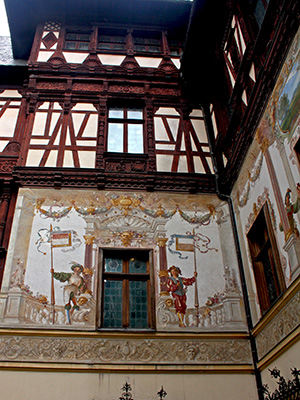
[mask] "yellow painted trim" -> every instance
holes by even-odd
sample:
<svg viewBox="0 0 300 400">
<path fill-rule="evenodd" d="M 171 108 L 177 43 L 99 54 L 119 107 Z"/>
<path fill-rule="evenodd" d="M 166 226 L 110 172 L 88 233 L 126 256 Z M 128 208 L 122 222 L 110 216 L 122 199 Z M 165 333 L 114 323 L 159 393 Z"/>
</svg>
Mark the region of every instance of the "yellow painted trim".
<svg viewBox="0 0 300 400">
<path fill-rule="evenodd" d="M 255 337 L 273 320 L 276 316 L 287 304 L 300 290 L 300 275 L 289 287 L 283 294 L 281 297 L 276 303 L 262 318 L 254 328 L 252 331 L 253 336 Z"/>
<path fill-rule="evenodd" d="M 203 365 L 199 366 L 191 365 L 186 365 L 182 366 L 176 365 L 130 365 L 92 364 L 72 364 L 62 363 L 64 364 L 38 363 L 2 362 L 0 364 L 0 370 L 23 371 L 34 371 L 39 372 L 43 371 L 48 372 L 69 372 L 92 373 L 135 373 L 152 373 L 156 374 L 161 373 L 180 373 L 193 374 L 197 373 L 214 374 L 254 374 L 254 368 L 250 365 Z"/>
<path fill-rule="evenodd" d="M 231 332 L 221 333 L 217 332 L 205 333 L 200 333 L 154 332 L 137 333 L 129 332 L 116 332 L 92 331 L 94 332 L 86 331 L 51 330 L 20 329 L 6 328 L 0 328 L 0 336 L 4 335 L 9 336 L 57 337 L 87 338 L 112 339 L 169 339 L 192 340 L 200 340 L 211 339 L 215 340 L 219 339 L 232 340 L 236 339 L 245 340 L 249 340 L 249 334 L 242 332 Z"/>
<path fill-rule="evenodd" d="M 257 365 L 260 370 L 262 370 L 268 367 L 268 365 L 275 361 L 277 359 L 290 348 L 298 341 L 300 340 L 300 327 L 299 327 L 294 331 L 289 335 L 289 336 L 284 339 L 269 353 L 259 361 Z"/>
</svg>

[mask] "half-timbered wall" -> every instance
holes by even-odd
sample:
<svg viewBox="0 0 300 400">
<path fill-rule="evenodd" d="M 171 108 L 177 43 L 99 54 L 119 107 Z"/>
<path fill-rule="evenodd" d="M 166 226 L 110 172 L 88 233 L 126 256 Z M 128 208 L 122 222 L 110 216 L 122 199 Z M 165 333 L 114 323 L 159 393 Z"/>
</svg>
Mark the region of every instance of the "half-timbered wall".
<svg viewBox="0 0 300 400">
<path fill-rule="evenodd" d="M 14 141 L 14 137 L 20 109 L 21 105 L 21 95 L 15 90 L 4 90 L 0 95 L 0 151 L 3 151 L 8 144 L 10 142 Z"/>
<path fill-rule="evenodd" d="M 32 128 L 29 133 L 29 140 L 28 149 L 25 166 L 50 167 L 62 167 L 91 168 L 95 167 L 98 124 L 98 112 L 92 104 L 84 103 L 77 103 L 66 115 L 58 102 L 45 102 L 37 108 Z"/>
<path fill-rule="evenodd" d="M 157 166 L 157 171 L 176 172 L 203 173 L 213 173 L 211 162 L 211 156 L 208 143 L 203 115 L 201 110 L 194 110 L 187 116 L 180 115 L 178 111 L 174 108 L 160 107 L 155 113 L 154 117 L 155 129 L 155 143 Z"/>
</svg>

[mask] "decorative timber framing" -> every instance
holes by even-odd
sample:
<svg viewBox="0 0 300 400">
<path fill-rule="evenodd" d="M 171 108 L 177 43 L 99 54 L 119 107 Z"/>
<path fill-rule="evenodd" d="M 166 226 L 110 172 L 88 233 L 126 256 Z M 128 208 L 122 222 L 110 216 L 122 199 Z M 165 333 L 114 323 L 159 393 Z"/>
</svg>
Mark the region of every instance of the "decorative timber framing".
<svg viewBox="0 0 300 400">
<path fill-rule="evenodd" d="M 130 158 L 127 163 L 123 163 L 125 170 L 130 167 L 131 173 L 125 171 L 117 172 L 109 172 L 99 169 L 82 169 L 78 170 L 73 168 L 55 168 L 33 167 L 15 167 L 13 173 L 13 177 L 16 183 L 21 186 L 38 187 L 73 188 L 96 188 L 100 190 L 107 189 L 117 189 L 121 187 L 126 189 L 156 191 L 160 190 L 167 191 L 177 191 L 183 193 L 215 193 L 215 179 L 213 175 L 186 174 L 184 173 L 136 172 L 135 169 L 139 170 L 139 164 L 130 163 Z"/>
</svg>

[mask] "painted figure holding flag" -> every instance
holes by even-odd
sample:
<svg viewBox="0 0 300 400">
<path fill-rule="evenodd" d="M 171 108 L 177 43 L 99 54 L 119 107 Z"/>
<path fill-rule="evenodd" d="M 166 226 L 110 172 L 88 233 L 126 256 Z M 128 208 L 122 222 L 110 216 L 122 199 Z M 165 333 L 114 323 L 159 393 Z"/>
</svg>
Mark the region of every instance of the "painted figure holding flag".
<svg viewBox="0 0 300 400">
<path fill-rule="evenodd" d="M 71 320 L 70 318 L 74 310 L 79 310 L 79 306 L 77 305 L 76 296 L 80 294 L 85 292 L 85 284 L 82 276 L 81 275 L 83 272 L 83 267 L 80 263 L 72 262 L 71 270 L 73 271 L 72 273 L 60 272 L 56 272 L 52 271 L 53 273 L 53 278 L 62 282 L 69 282 L 64 287 L 64 293 L 65 309 L 67 310 L 68 320 L 71 324 Z"/>
<path fill-rule="evenodd" d="M 194 272 L 194 277 L 188 278 L 180 277 L 181 273 L 181 269 L 173 265 L 167 270 L 170 274 L 167 283 L 167 287 L 168 291 L 172 293 L 174 300 L 175 309 L 179 319 L 179 326 L 184 327 L 186 326 L 184 322 L 184 316 L 186 312 L 186 290 L 187 292 L 186 286 L 191 286 L 196 281 L 197 271 Z"/>
</svg>

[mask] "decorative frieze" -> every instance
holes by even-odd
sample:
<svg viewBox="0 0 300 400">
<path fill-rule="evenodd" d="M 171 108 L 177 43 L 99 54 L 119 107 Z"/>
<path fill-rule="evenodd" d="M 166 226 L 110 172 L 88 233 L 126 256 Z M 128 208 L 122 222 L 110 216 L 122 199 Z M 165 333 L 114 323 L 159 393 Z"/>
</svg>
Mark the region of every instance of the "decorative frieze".
<svg viewBox="0 0 300 400">
<path fill-rule="evenodd" d="M 1 336 L 0 343 L 0 361 L 37 362 L 49 362 L 59 363 L 70 362 L 74 363 L 135 364 L 174 364 L 178 365 L 229 364 L 251 364 L 251 352 L 248 340 L 238 339 L 200 339 L 196 340 L 174 339 L 125 338 L 119 339 L 91 338 L 21 336 Z"/>
<path fill-rule="evenodd" d="M 259 359 L 261 359 L 276 346 L 285 338 L 295 329 L 299 326 L 300 316 L 300 291 L 298 291 L 296 295 L 282 308 L 265 328 L 258 334 L 256 338 L 257 348 Z"/>
</svg>

